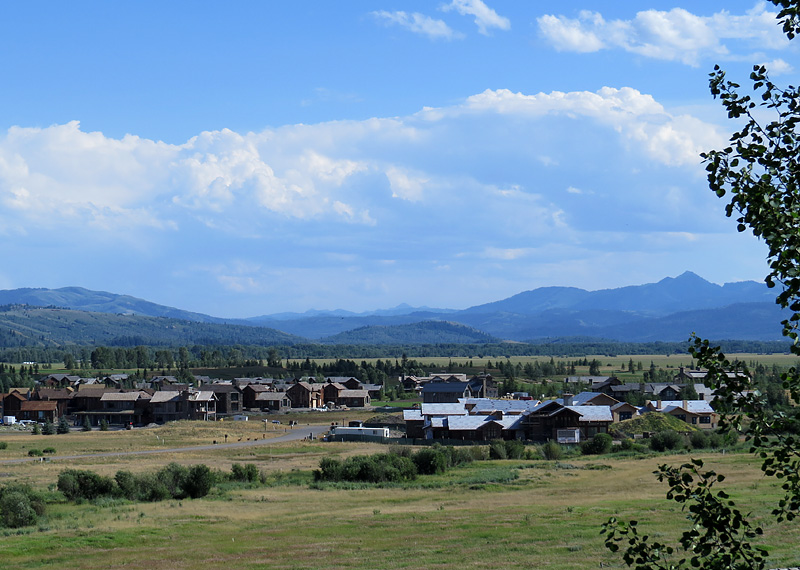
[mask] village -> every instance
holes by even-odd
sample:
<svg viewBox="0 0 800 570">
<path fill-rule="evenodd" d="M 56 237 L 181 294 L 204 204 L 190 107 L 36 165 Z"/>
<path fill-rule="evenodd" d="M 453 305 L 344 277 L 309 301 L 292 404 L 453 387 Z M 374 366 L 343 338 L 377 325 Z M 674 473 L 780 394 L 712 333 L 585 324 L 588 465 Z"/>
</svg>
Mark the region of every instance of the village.
<svg viewBox="0 0 800 570">
<path fill-rule="evenodd" d="M 375 428 L 386 428 L 385 436 L 400 437 L 422 444 L 434 440 L 444 442 L 483 442 L 499 439 L 538 442 L 578 443 L 611 430 L 612 425 L 648 413 L 661 413 L 676 417 L 695 429 L 714 430 L 720 418 L 713 408 L 713 394 L 702 382 L 705 372 L 680 368 L 672 383 L 624 383 L 614 376 L 572 376 L 563 378 L 564 389 L 560 398 L 538 399 L 523 391 L 499 397 L 498 383 L 489 374 L 433 374 L 425 377 L 404 375 L 397 379 L 409 398 L 419 400 L 409 408 L 380 408 L 402 413 L 402 420 L 395 414 L 383 414 L 392 419 L 350 428 L 347 439 L 358 439 L 360 428 L 366 436 Z M 40 425 L 62 421 L 88 429 L 107 426 L 131 428 L 180 420 L 220 421 L 248 419 L 248 414 L 275 415 L 291 412 L 322 412 L 330 410 L 373 410 L 382 397 L 383 385 L 362 383 L 355 377 L 300 378 L 296 379 L 240 378 L 226 381 L 198 376 L 195 387 L 170 376 L 156 376 L 131 388 L 122 388 L 128 375 L 118 374 L 89 379 L 67 374 L 50 374 L 39 379 L 34 388 L 13 388 L 0 396 L 0 410 L 4 424 Z M 643 406 L 629 402 L 643 400 Z"/>
</svg>

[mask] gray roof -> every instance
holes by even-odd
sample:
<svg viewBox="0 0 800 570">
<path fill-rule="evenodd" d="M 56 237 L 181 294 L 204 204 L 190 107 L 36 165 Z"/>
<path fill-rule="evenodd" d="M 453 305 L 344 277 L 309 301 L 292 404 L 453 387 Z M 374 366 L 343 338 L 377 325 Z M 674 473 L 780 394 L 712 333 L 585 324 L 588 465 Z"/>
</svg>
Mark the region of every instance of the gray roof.
<svg viewBox="0 0 800 570">
<path fill-rule="evenodd" d="M 613 422 L 613 416 L 609 406 L 565 406 L 569 409 L 578 412 L 581 416 L 579 422 L 600 422 L 604 421 Z"/>
<path fill-rule="evenodd" d="M 713 409 L 709 403 L 703 400 L 676 400 L 672 401 L 661 401 L 661 408 L 657 408 L 658 402 L 649 402 L 656 410 L 668 413 L 677 409 L 681 409 L 690 413 L 700 414 L 705 413 L 714 413 Z"/>
<path fill-rule="evenodd" d="M 100 399 L 102 401 L 135 401 L 142 397 L 149 398 L 149 395 L 145 393 L 138 391 L 133 392 L 113 392 L 109 393 L 109 392 L 104 393 Z"/>
<path fill-rule="evenodd" d="M 421 421 L 424 419 L 422 415 L 420 410 L 416 409 L 407 409 L 403 411 L 403 419 L 406 421 Z"/>
<path fill-rule="evenodd" d="M 423 393 L 439 392 L 440 393 L 464 393 L 469 387 L 469 382 L 429 382 L 424 385 L 422 389 Z"/>
<path fill-rule="evenodd" d="M 176 391 L 156 391 L 153 395 L 150 401 L 154 404 L 168 402 L 176 400 L 180 398 L 180 392 Z"/>
<path fill-rule="evenodd" d="M 287 397 L 285 392 L 260 392 L 255 399 L 257 401 L 279 401 L 284 399 Z"/>
<path fill-rule="evenodd" d="M 540 402 L 537 400 L 504 400 L 484 398 L 470 398 L 465 401 L 467 405 L 473 404 L 472 414 L 488 413 L 498 410 L 507 413 L 520 413 L 534 409 Z"/>
<path fill-rule="evenodd" d="M 424 416 L 435 416 L 458 415 L 467 415 L 467 411 L 462 403 L 421 403 L 421 414 Z"/>
</svg>

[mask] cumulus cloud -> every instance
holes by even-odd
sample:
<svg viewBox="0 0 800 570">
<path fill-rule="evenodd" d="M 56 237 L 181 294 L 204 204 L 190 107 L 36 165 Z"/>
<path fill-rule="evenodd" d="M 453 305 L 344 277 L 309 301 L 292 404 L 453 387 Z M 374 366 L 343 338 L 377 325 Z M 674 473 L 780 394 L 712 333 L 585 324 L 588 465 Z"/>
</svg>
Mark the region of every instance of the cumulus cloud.
<svg viewBox="0 0 800 570">
<path fill-rule="evenodd" d="M 632 88 L 604 88 L 594 92 L 517 93 L 506 90 L 486 90 L 449 107 L 427 108 L 408 116 L 284 126 L 244 135 L 227 129 L 199 133 L 182 144 L 167 144 L 131 136 L 119 139 L 82 131 L 78 122 L 38 129 L 16 127 L 0 135 L 0 233 L 15 235 L 42 224 L 89 243 L 103 242 L 98 236 L 157 236 L 164 251 L 180 248 L 244 252 L 259 260 L 290 250 L 295 257 L 348 255 L 355 267 L 392 258 L 400 275 L 416 260 L 431 261 L 434 249 L 438 265 L 451 265 L 458 252 L 468 251 L 471 260 L 485 259 L 487 250 L 497 262 L 525 257 L 532 246 L 538 253 L 558 243 L 582 244 L 592 250 L 601 242 L 591 231 L 607 232 L 610 226 L 629 237 L 635 226 L 684 232 L 697 217 L 706 223 L 708 210 L 690 190 L 703 184 L 698 152 L 726 142 L 719 128 L 689 115 L 672 113 L 652 97 Z M 269 276 L 229 270 L 214 274 L 216 284 L 245 293 L 269 286 Z M 664 187 L 664 173 L 669 172 L 670 187 Z"/>
<path fill-rule="evenodd" d="M 684 165 L 697 164 L 699 153 L 723 144 L 726 139 L 722 131 L 697 118 L 687 115 L 673 116 L 651 96 L 630 88 L 615 88 L 605 87 L 596 92 L 554 92 L 547 94 L 526 95 L 503 89 L 487 90 L 480 94 L 469 97 L 461 108 L 454 108 L 451 112 L 490 112 L 528 117 L 542 117 L 560 115 L 567 117 L 581 116 L 605 125 L 622 134 L 631 144 L 640 145 L 655 159 L 667 165 Z"/>
<path fill-rule="evenodd" d="M 583 53 L 599 51 L 605 49 L 620 49 L 646 57 L 679 62 L 694 66 L 711 57 L 735 57 L 727 41 L 741 42 L 753 49 L 782 49 L 789 45 L 776 21 L 777 12 L 768 10 L 766 3 L 761 2 L 743 15 L 733 15 L 726 11 L 721 11 L 710 16 L 699 16 L 679 7 L 668 11 L 648 10 L 638 12 L 633 20 L 619 20 L 607 21 L 599 12 L 581 11 L 576 19 L 558 15 L 544 15 L 537 20 L 541 35 L 557 50 Z"/>
<path fill-rule="evenodd" d="M 171 145 L 128 135 L 120 139 L 109 138 L 98 132 L 84 133 L 77 122 L 45 128 L 12 127 L 0 141 L 0 201 L 6 209 L 34 219 L 63 220 L 112 228 L 123 220 L 126 226 L 139 225 L 172 229 L 183 211 L 194 211 L 201 220 L 207 215 L 260 209 L 293 218 L 313 218 L 327 213 L 338 214 L 348 221 L 370 224 L 374 222 L 364 210 L 353 207 L 337 196 L 337 190 L 350 177 L 365 169 L 365 165 L 353 160 L 337 160 L 311 148 L 287 158 L 281 156 L 271 132 L 243 135 L 227 130 L 202 133 L 181 145 Z"/>
<path fill-rule="evenodd" d="M 432 39 L 441 39 L 450 40 L 462 37 L 463 35 L 451 29 L 444 21 L 432 18 L 420 13 L 409 13 L 402 11 L 388 12 L 390 11 L 375 11 L 371 14 L 379 20 L 389 25 L 396 25 L 418 34 L 424 35 Z"/>
<path fill-rule="evenodd" d="M 762 63 L 763 66 L 766 67 L 770 75 L 774 77 L 791 73 L 795 70 L 792 65 L 782 59 L 778 58 L 771 61 Z"/>
<path fill-rule="evenodd" d="M 490 8 L 481 0 L 453 0 L 450 4 L 443 6 L 441 10 L 448 11 L 454 10 L 463 15 L 474 16 L 475 22 L 481 34 L 488 35 L 491 28 L 495 28 L 506 31 L 510 29 L 511 25 L 508 19 L 497 14 L 494 10 Z"/>
</svg>

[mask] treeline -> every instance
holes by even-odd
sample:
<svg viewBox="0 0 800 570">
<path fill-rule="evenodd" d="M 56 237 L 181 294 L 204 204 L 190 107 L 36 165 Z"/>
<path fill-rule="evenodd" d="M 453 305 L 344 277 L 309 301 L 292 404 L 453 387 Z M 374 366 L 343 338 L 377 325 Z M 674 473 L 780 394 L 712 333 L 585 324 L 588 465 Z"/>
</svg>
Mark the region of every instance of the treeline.
<svg viewBox="0 0 800 570">
<path fill-rule="evenodd" d="M 49 347 L 35 347 L 0 348 L 0 362 L 12 363 L 27 362 L 47 363 L 62 362 L 70 356 L 79 368 L 103 367 L 108 368 L 151 368 L 158 369 L 174 367 L 182 359 L 188 359 L 197 367 L 241 366 L 248 361 L 274 361 L 276 353 L 285 359 L 372 359 L 381 358 L 398 359 L 410 354 L 416 359 L 431 357 L 474 358 L 506 358 L 514 356 L 551 356 L 565 358 L 575 358 L 590 355 L 616 356 L 620 354 L 631 355 L 664 354 L 687 354 L 688 343 L 637 343 L 544 341 L 533 343 L 399 345 L 364 345 L 278 344 L 271 346 L 248 344 L 195 344 L 180 346 L 163 346 L 138 337 L 139 343 L 131 346 L 95 345 L 64 345 Z M 718 341 L 724 353 L 777 353 L 788 352 L 789 342 L 734 341 Z"/>
</svg>

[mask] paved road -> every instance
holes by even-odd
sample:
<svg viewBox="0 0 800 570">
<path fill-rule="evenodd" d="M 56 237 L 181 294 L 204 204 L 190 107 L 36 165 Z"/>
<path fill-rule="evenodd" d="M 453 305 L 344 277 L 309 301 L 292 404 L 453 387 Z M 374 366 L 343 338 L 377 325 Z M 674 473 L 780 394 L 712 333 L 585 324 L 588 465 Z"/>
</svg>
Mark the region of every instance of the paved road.
<svg viewBox="0 0 800 570">
<path fill-rule="evenodd" d="M 122 452 L 104 452 L 100 453 L 62 456 L 49 456 L 45 459 L 50 462 L 103 457 L 112 457 L 185 452 L 261 446 L 290 441 L 298 441 L 312 436 L 316 438 L 330 429 L 328 425 L 297 426 L 284 434 L 273 438 L 237 442 L 175 448 L 161 448 Z M 39 458 L 23 458 L 23 459 L 0 460 L 0 464 L 12 464 L 43 460 Z"/>
</svg>

